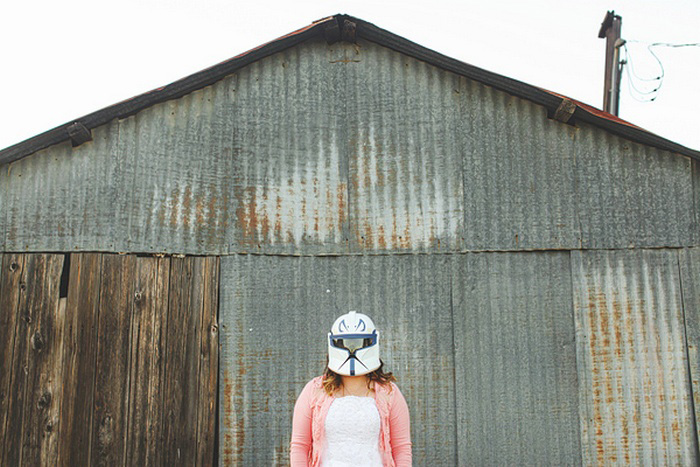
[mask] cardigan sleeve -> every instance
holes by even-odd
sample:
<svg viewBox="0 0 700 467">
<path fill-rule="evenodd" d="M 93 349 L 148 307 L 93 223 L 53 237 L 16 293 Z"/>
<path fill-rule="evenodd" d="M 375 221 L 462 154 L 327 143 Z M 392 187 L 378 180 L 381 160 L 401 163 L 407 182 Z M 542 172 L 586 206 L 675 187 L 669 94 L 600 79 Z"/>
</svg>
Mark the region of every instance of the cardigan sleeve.
<svg viewBox="0 0 700 467">
<path fill-rule="evenodd" d="M 390 406 L 390 438 L 392 453 L 396 467 L 404 467 L 412 465 L 412 445 L 410 437 L 410 416 L 408 407 L 404 397 L 396 385 L 392 384 L 393 388 L 393 393 L 392 402 Z"/>
<path fill-rule="evenodd" d="M 312 418 L 311 403 L 313 388 L 311 380 L 304 388 L 296 401 L 293 414 L 291 442 L 290 445 L 290 463 L 292 467 L 307 467 L 309 456 L 312 446 L 312 430 L 311 432 Z"/>
</svg>

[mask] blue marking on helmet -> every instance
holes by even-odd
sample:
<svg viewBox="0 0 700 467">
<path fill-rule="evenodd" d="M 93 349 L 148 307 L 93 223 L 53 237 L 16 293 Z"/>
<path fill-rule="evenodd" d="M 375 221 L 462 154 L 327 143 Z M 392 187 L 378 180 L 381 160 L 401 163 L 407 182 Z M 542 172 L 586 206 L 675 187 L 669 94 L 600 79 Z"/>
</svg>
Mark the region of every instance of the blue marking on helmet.
<svg viewBox="0 0 700 467">
<path fill-rule="evenodd" d="M 350 375 L 353 376 L 355 375 L 355 360 L 356 359 L 352 358 L 350 360 Z"/>
</svg>

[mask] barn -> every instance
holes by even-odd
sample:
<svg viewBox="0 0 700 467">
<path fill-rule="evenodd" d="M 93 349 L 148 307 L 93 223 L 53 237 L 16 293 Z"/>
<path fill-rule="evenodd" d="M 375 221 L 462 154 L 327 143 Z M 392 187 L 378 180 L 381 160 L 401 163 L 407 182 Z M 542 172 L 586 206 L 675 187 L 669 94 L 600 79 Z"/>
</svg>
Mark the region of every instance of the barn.
<svg viewBox="0 0 700 467">
<path fill-rule="evenodd" d="M 352 309 L 370 314 L 380 330 L 382 355 L 409 402 L 415 465 L 533 465 L 694 464 L 698 462 L 700 263 L 700 154 L 578 101 L 451 59 L 357 18 L 337 14 L 171 84 L 95 112 L 0 151 L 0 464 L 5 465 L 146 465 L 282 465 L 287 463 L 293 403 L 305 383 L 324 368 L 327 332 L 335 316 Z"/>
</svg>

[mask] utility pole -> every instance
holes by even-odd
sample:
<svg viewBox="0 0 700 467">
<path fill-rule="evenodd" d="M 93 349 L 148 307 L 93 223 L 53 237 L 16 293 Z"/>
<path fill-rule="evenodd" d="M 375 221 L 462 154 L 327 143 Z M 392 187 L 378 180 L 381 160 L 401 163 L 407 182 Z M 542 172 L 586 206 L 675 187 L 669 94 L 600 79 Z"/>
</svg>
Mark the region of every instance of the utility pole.
<svg viewBox="0 0 700 467">
<path fill-rule="evenodd" d="M 599 33 L 599 38 L 606 38 L 606 43 L 605 72 L 604 89 L 603 110 L 616 116 L 619 116 L 619 103 L 620 85 L 623 63 L 620 62 L 620 47 L 626 42 L 621 39 L 621 16 L 615 15 L 614 11 L 608 11 L 601 25 Z"/>
</svg>

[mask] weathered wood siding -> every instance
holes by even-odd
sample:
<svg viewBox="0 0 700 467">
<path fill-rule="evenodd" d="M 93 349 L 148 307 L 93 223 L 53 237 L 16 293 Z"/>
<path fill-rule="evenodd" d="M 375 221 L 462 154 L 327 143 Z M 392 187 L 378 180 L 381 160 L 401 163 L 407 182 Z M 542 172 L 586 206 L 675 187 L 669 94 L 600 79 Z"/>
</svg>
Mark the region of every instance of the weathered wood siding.
<svg viewBox="0 0 700 467">
<path fill-rule="evenodd" d="M 111 254 L 83 253 L 79 254 L 1 254 L 0 293 L 0 465 L 213 465 L 218 364 L 218 257 L 175 258 Z M 61 274 L 68 257 L 70 261 L 69 274 Z M 67 284 L 67 297 L 61 297 L 61 284 Z"/>
</svg>

